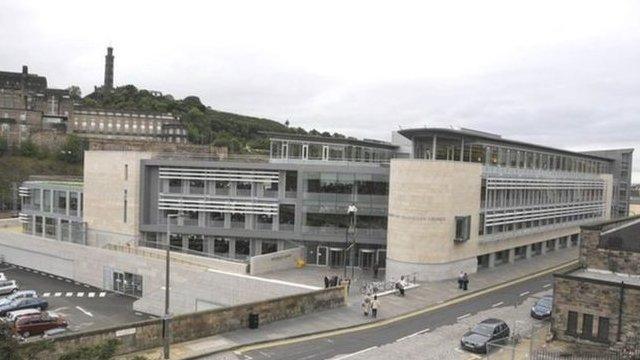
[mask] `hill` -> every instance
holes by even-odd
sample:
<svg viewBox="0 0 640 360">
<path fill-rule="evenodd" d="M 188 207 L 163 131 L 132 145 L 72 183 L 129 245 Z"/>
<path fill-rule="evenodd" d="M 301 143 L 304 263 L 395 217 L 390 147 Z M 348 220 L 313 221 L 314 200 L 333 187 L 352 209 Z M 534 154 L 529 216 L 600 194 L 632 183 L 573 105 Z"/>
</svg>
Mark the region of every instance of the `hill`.
<svg viewBox="0 0 640 360">
<path fill-rule="evenodd" d="M 157 95 L 147 90 L 139 89 L 132 85 L 126 85 L 115 89 L 110 93 L 95 92 L 81 99 L 80 103 L 84 106 L 110 109 L 166 112 L 170 112 L 179 117 L 182 123 L 187 127 L 189 140 L 194 143 L 227 146 L 231 152 L 264 152 L 268 150 L 269 144 L 268 140 L 260 131 L 283 132 L 328 136 L 343 137 L 341 134 L 324 132 L 320 133 L 314 129 L 308 132 L 300 127 L 292 128 L 285 124 L 269 119 L 246 116 L 227 112 L 218 111 L 202 104 L 199 98 L 195 96 L 189 96 L 182 99 L 176 99 L 170 95 Z"/>
</svg>

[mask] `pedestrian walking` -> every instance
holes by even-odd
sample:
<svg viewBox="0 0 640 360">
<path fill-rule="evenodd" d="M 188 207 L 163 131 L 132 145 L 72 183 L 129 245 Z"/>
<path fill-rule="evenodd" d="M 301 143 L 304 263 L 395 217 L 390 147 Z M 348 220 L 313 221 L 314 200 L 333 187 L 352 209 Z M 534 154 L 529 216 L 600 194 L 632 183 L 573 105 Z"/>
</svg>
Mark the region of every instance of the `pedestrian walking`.
<svg viewBox="0 0 640 360">
<path fill-rule="evenodd" d="M 461 270 L 458 277 L 458 288 L 461 289 L 463 288 L 464 274 L 463 270 L 462 272 Z"/>
<path fill-rule="evenodd" d="M 379 270 L 379 266 L 377 262 L 375 264 L 374 262 L 373 269 L 373 273 L 374 279 L 377 279 Z"/>
<path fill-rule="evenodd" d="M 380 304 L 377 295 L 374 295 L 374 297 L 372 301 L 371 302 L 371 308 L 372 318 L 377 318 L 378 308 L 379 310 Z"/>
<path fill-rule="evenodd" d="M 364 316 L 367 317 L 371 309 L 371 299 L 369 295 L 366 295 L 363 299 L 362 304 L 362 308 Z"/>
<path fill-rule="evenodd" d="M 463 276 L 463 289 L 465 292 L 468 288 L 469 278 L 467 273 L 465 272 Z"/>
<path fill-rule="evenodd" d="M 325 275 L 324 277 L 324 281 L 325 289 L 329 287 L 330 282 L 329 278 Z"/>
<path fill-rule="evenodd" d="M 331 280 L 330 286 L 333 287 L 337 286 L 338 284 L 338 277 L 334 275 Z"/>
<path fill-rule="evenodd" d="M 405 288 L 407 284 L 405 280 L 404 281 L 404 276 L 401 276 L 401 278 L 396 284 L 396 288 L 399 292 L 400 296 L 404 296 L 405 294 Z"/>
</svg>

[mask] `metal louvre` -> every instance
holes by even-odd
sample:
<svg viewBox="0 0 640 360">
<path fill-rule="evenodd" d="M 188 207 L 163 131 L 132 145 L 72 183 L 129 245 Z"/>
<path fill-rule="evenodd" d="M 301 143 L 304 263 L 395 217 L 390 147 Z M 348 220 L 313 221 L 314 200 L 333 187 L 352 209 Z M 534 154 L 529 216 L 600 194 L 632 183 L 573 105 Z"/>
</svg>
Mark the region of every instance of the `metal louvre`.
<svg viewBox="0 0 640 360">
<path fill-rule="evenodd" d="M 203 199 L 204 198 L 196 199 L 172 198 L 161 194 L 158 203 L 158 209 L 163 210 L 192 211 L 209 212 L 235 213 L 248 214 L 278 215 L 279 204 L 272 202 L 257 202 L 245 201 L 225 200 Z"/>
<path fill-rule="evenodd" d="M 29 223 L 31 219 L 31 216 L 27 214 L 21 213 L 19 213 L 19 217 L 18 218 L 21 223 Z"/>
<path fill-rule="evenodd" d="M 21 186 L 18 188 L 19 192 L 19 196 L 23 197 L 27 197 L 31 195 L 31 189 L 27 187 L 23 187 Z"/>
<path fill-rule="evenodd" d="M 567 205 L 553 205 L 543 208 L 533 210 L 529 208 L 520 208 L 502 211 L 498 213 L 494 212 L 489 212 L 485 213 L 485 226 L 491 226 L 502 225 L 521 222 L 547 219 L 559 217 L 570 216 L 595 213 L 598 217 L 604 213 L 604 204 L 600 202 L 595 203 L 586 203 Z"/>
<path fill-rule="evenodd" d="M 604 189 L 606 183 L 602 180 L 585 180 L 563 179 L 519 178 L 487 178 L 487 189 L 492 190 L 515 189 L 520 190 L 524 189 L 543 190 L 566 189 L 572 190 L 583 189 Z"/>
<path fill-rule="evenodd" d="M 278 183 L 279 179 L 278 171 L 241 170 L 233 169 L 221 169 L 199 168 L 180 168 L 160 167 L 159 174 L 160 179 L 204 180 L 247 182 Z"/>
</svg>

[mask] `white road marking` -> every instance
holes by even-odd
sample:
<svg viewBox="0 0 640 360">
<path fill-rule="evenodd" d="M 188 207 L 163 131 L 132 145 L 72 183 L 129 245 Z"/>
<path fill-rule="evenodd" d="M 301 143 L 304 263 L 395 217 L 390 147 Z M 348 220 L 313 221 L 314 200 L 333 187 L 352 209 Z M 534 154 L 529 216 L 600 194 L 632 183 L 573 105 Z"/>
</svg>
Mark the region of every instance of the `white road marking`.
<svg viewBox="0 0 640 360">
<path fill-rule="evenodd" d="M 330 339 L 326 339 L 327 342 L 330 343 L 334 343 L 334 341 Z"/>
<path fill-rule="evenodd" d="M 59 308 L 54 309 L 50 312 L 56 313 L 62 310 L 67 309 L 67 307 L 61 307 Z"/>
<path fill-rule="evenodd" d="M 89 298 L 91 298 L 95 297 L 95 292 L 90 292 L 87 294 Z"/>
<path fill-rule="evenodd" d="M 51 278 L 54 278 L 54 275 L 51 274 L 47 275 Z"/>
<path fill-rule="evenodd" d="M 526 291 L 522 293 L 518 296 L 522 297 L 527 295 L 531 293 L 528 291 Z"/>
<path fill-rule="evenodd" d="M 400 342 L 406 340 L 415 336 L 417 336 L 425 333 L 431 330 L 428 328 L 423 330 L 422 330 L 412 334 L 406 336 L 398 339 L 397 338 L 396 342 Z"/>
<path fill-rule="evenodd" d="M 135 312 L 135 315 L 140 316 L 144 315 L 143 314 L 139 312 Z"/>
<path fill-rule="evenodd" d="M 466 352 L 460 348 L 459 347 L 455 347 L 457 348 L 454 348 L 454 350 L 460 353 L 466 354 Z"/>
<path fill-rule="evenodd" d="M 84 292 L 78 292 L 77 295 L 77 297 L 83 297 L 84 296 Z"/>
<path fill-rule="evenodd" d="M 27 268 L 25 268 L 25 270 L 31 272 L 29 271 L 33 271 L 31 269 Z"/>
<path fill-rule="evenodd" d="M 46 292 L 41 295 L 44 297 L 49 297 L 50 295 L 50 293 L 48 292 Z"/>
<path fill-rule="evenodd" d="M 106 293 L 107 292 L 100 292 L 99 297 L 105 297 Z"/>
<path fill-rule="evenodd" d="M 243 355 L 245 359 L 246 360 L 250 360 L 254 359 L 250 356 L 245 354 L 246 355 Z"/>
<path fill-rule="evenodd" d="M 548 283 L 550 284 L 547 284 L 543 285 L 543 288 L 547 288 L 551 286 L 553 284 Z"/>
<path fill-rule="evenodd" d="M 458 317 L 457 316 L 457 320 L 461 320 L 470 316 L 472 315 L 469 313 L 466 314 Z"/>
<path fill-rule="evenodd" d="M 69 279 L 64 280 L 68 283 L 69 283 L 73 282 Z"/>
<path fill-rule="evenodd" d="M 54 295 L 54 297 L 59 297 L 63 294 L 60 292 L 56 292 Z"/>
<path fill-rule="evenodd" d="M 368 348 L 367 348 L 354 353 L 349 354 L 333 359 L 336 360 L 340 360 L 344 359 L 369 351 L 377 348 L 377 346 L 373 346 Z"/>
<path fill-rule="evenodd" d="M 69 297 L 73 296 L 73 292 L 68 292 L 64 295 L 67 297 Z"/>
<path fill-rule="evenodd" d="M 502 302 L 499 302 L 495 304 L 492 305 L 492 308 L 495 308 L 500 306 L 504 304 L 504 302 L 500 301 Z"/>
<path fill-rule="evenodd" d="M 268 354 L 262 351 L 258 350 L 259 353 L 264 356 L 268 358 L 272 357 Z M 315 357 L 315 354 L 314 355 Z"/>
<path fill-rule="evenodd" d="M 60 277 L 56 277 L 58 281 L 59 280 L 64 280 Z"/>
<path fill-rule="evenodd" d="M 74 282 L 76 286 L 77 285 L 82 285 L 78 282 Z"/>
<path fill-rule="evenodd" d="M 83 287 L 90 288 L 90 286 L 86 284 L 83 285 L 85 286 Z"/>
<path fill-rule="evenodd" d="M 91 317 L 93 317 L 93 315 L 89 312 L 78 306 L 76 306 L 76 308 L 87 315 Z"/>
</svg>

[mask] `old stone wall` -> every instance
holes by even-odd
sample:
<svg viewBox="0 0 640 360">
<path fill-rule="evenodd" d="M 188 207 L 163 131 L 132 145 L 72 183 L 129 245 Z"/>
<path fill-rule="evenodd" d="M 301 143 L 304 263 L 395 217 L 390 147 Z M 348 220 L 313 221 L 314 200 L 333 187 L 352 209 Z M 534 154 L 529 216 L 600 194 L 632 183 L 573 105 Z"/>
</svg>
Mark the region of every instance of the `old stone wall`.
<svg viewBox="0 0 640 360">
<path fill-rule="evenodd" d="M 152 139 L 148 140 L 144 140 L 127 138 L 106 138 L 98 136 L 82 135 L 89 140 L 89 150 L 116 151 L 136 151 L 158 153 L 176 153 L 203 154 L 212 155 L 221 158 L 226 158 L 229 150 L 225 147 L 218 147 L 210 145 L 201 145 L 181 143 L 164 142 Z"/>
<path fill-rule="evenodd" d="M 621 251 L 605 249 L 599 247 L 601 229 L 582 229 L 581 235 L 582 242 L 580 252 L 580 261 L 583 266 L 591 269 L 595 269 L 627 274 L 640 275 L 640 253 L 628 251 Z"/>
<path fill-rule="evenodd" d="M 302 294 L 283 297 L 231 307 L 180 315 L 173 318 L 171 324 L 173 342 L 183 342 L 247 327 L 249 314 L 254 313 L 259 315 L 260 324 L 291 318 L 318 311 L 330 309 L 345 305 L 345 292 L 343 288 L 337 287 Z M 156 319 L 126 325 L 88 332 L 67 335 L 44 341 L 52 341 L 53 348 L 35 359 L 49 359 L 65 353 L 78 347 L 91 346 L 99 344 L 111 339 L 117 339 L 121 341 L 116 355 L 162 346 L 162 319 Z"/>
<path fill-rule="evenodd" d="M 622 343 L 635 338 L 640 330 L 640 287 L 636 286 L 624 285 L 624 293 L 621 300 L 621 284 L 617 283 L 593 280 L 588 280 L 581 278 L 563 275 L 556 275 L 554 285 L 554 305 L 552 313 L 552 329 L 557 339 L 568 341 L 576 341 L 603 344 L 594 337 L 598 335 L 598 321 L 599 317 L 609 318 L 609 329 L 608 344 L 616 344 L 618 337 L 618 327 L 620 315 L 620 306 L 622 302 L 622 320 L 620 338 Z M 582 333 L 583 314 L 593 314 L 593 330 L 594 338 L 586 338 Z M 567 334 L 568 316 L 569 311 L 574 311 L 578 314 L 577 335 Z"/>
</svg>

